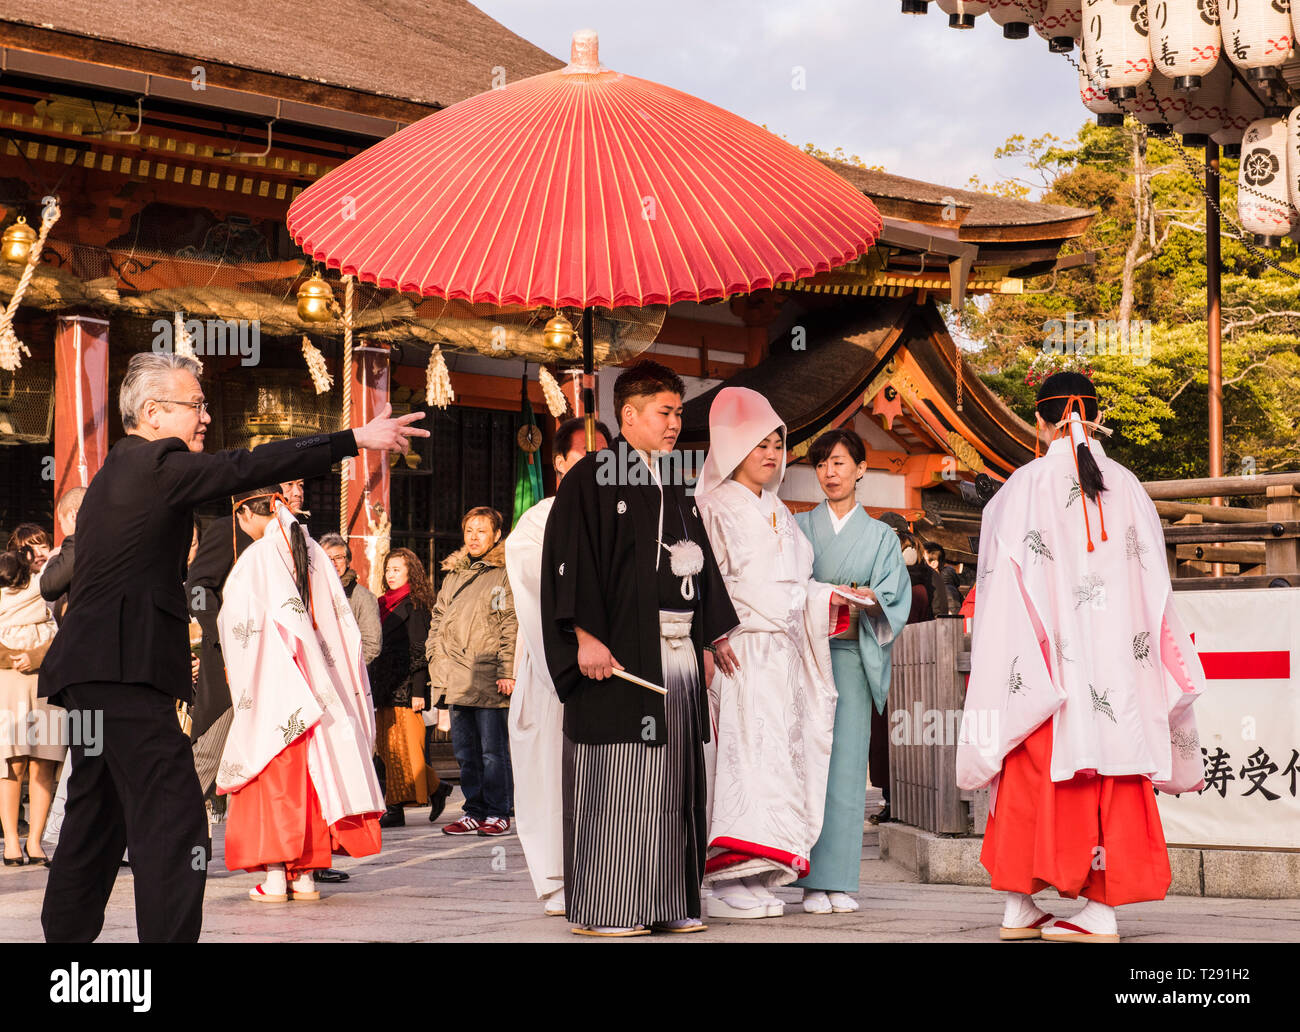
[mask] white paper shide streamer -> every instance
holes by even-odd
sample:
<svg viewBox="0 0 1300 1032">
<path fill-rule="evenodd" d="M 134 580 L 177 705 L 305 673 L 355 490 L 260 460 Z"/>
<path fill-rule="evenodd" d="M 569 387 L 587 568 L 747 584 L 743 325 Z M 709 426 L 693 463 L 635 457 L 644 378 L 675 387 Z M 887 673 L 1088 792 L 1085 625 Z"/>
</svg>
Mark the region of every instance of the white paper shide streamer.
<svg viewBox="0 0 1300 1032">
<path fill-rule="evenodd" d="M 328 370 L 324 356 L 310 341 L 308 337 L 304 335 L 302 345 L 303 354 L 317 394 L 326 393 L 332 386 L 333 380 Z"/>
<path fill-rule="evenodd" d="M 539 381 L 550 415 L 557 419 L 564 415 L 568 406 L 567 399 L 555 378 L 546 367 L 542 366 L 539 372 Z"/>
<path fill-rule="evenodd" d="M 435 345 L 430 356 L 426 377 L 426 403 L 445 410 L 455 398 L 448 370 L 439 345 Z"/>
</svg>

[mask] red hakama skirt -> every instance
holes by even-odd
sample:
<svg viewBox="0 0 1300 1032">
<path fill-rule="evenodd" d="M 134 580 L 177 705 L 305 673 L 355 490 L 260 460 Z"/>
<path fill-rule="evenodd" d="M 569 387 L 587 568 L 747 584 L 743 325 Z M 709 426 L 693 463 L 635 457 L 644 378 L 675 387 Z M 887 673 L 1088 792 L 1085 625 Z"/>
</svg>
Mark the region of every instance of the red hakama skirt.
<svg viewBox="0 0 1300 1032">
<path fill-rule="evenodd" d="M 264 871 L 269 864 L 284 863 L 288 873 L 329 867 L 334 853 L 358 857 L 379 853 L 382 843 L 377 813 L 345 817 L 332 826 L 326 824 L 308 769 L 308 740 L 314 728 L 281 751 L 254 780 L 230 795 L 225 838 L 225 863 L 229 870 Z"/>
<path fill-rule="evenodd" d="M 1110 906 L 1164 899 L 1172 880 L 1167 848 L 1151 782 L 1144 776 L 1079 775 L 1067 782 L 1051 781 L 1052 723 L 1049 719 L 1005 757 L 996 799 L 996 812 L 989 815 L 981 857 L 996 890 L 1033 894 L 1051 885 L 1065 898 L 1084 897 Z"/>
</svg>

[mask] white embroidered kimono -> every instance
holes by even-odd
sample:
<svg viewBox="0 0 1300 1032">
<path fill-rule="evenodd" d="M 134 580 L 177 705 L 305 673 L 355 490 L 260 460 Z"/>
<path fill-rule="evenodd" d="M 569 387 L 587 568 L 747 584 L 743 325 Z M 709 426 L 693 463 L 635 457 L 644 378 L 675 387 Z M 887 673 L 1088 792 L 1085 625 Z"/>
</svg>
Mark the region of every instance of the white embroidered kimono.
<svg viewBox="0 0 1300 1032">
<path fill-rule="evenodd" d="M 1199 789 L 1203 780 L 1202 760 L 1191 704 L 1205 687 L 1201 664 L 1173 605 L 1163 534 L 1155 507 L 1132 472 L 1105 456 L 1099 442 L 1089 442 L 1106 484 L 1098 505 L 1080 495 L 1070 437 L 1052 442 L 1045 456 L 1017 470 L 983 511 L 970 678 L 956 766 L 958 786 L 972 790 L 996 781 L 1005 756 L 1046 720 L 1053 719 L 1051 780 L 1068 781 L 1077 773 L 1147 776 L 1158 790 L 1174 793 Z M 1096 550 L 1087 551 L 1084 503 Z M 1108 540 L 1102 540 L 1098 516 L 1103 517 Z"/>
<path fill-rule="evenodd" d="M 729 595 L 740 622 L 728 638 L 740 669 L 729 677 L 716 668 L 708 691 L 714 736 L 706 884 L 756 876 L 769 888 L 790 883 L 807 873 L 823 820 L 837 696 L 830 653 L 832 587 L 812 579 L 813 549 L 783 502 L 768 488 L 760 496 L 731 477 L 753 449 L 784 424 L 763 396 L 746 388 L 721 389 L 710 409 L 710 448 L 696 488 L 696 500 Z M 785 469 L 784 455 L 770 488 L 779 485 Z"/>
<path fill-rule="evenodd" d="M 518 622 L 515 652 L 515 687 L 511 696 L 508 719 L 517 830 L 532 880 L 539 899 L 563 888 L 563 798 L 562 794 L 563 708 L 547 668 L 542 633 L 540 592 L 542 549 L 546 524 L 555 499 L 546 497 L 523 513 L 505 542 L 506 567 Z"/>
<path fill-rule="evenodd" d="M 257 777 L 278 753 L 310 729 L 317 729 L 308 742 L 308 768 L 325 822 L 331 826 L 347 816 L 383 813 L 385 806 L 372 761 L 375 731 L 374 714 L 358 628 L 342 586 L 321 546 L 307 536 L 313 614 L 303 603 L 293 579 L 293 563 L 286 537 L 294 517 L 279 502 L 262 538 L 245 550 L 226 579 L 218 622 L 235 713 L 217 775 L 218 792 L 235 792 Z"/>
</svg>

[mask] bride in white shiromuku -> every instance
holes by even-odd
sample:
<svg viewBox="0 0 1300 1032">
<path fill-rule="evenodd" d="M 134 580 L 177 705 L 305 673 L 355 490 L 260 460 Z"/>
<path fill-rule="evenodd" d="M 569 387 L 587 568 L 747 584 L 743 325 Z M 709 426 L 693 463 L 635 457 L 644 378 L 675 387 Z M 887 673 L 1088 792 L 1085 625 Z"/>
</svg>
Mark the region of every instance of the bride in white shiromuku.
<svg viewBox="0 0 1300 1032">
<path fill-rule="evenodd" d="M 850 607 L 833 586 L 812 580 L 813 549 L 776 493 L 785 471 L 785 425 L 763 396 L 746 388 L 723 388 L 710 409 L 710 449 L 694 494 L 740 624 L 729 638 L 740 666 L 730 677 L 715 669 L 708 690 L 714 734 L 706 882 L 714 887 L 707 911 L 713 917 L 752 918 L 781 915 L 782 903 L 770 889 L 808 874 L 810 854 L 822 823 L 837 692 L 833 681 L 828 638 L 847 623 Z"/>
</svg>

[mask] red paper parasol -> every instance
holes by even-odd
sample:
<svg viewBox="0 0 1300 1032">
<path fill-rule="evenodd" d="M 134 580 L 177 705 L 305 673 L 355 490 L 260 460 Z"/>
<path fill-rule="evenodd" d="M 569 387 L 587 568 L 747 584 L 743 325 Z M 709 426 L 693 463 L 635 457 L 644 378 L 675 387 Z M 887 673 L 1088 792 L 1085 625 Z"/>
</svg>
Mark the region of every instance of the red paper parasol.
<svg viewBox="0 0 1300 1032">
<path fill-rule="evenodd" d="M 532 307 L 644 306 L 749 293 L 847 263 L 870 248 L 883 224 L 871 201 L 811 157 L 742 118 L 679 91 L 600 67 L 595 32 L 575 34 L 571 65 L 476 96 L 423 119 L 344 163 L 298 196 L 286 217 L 291 236 L 312 258 L 382 287 L 453 299 Z"/>
</svg>

